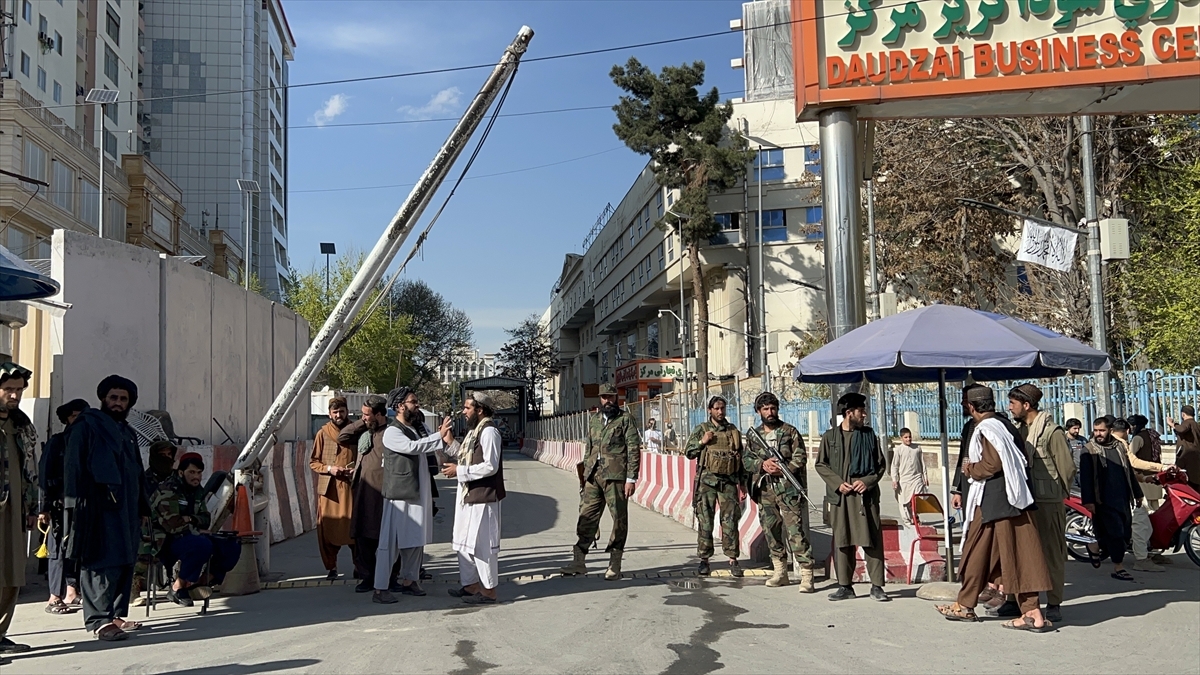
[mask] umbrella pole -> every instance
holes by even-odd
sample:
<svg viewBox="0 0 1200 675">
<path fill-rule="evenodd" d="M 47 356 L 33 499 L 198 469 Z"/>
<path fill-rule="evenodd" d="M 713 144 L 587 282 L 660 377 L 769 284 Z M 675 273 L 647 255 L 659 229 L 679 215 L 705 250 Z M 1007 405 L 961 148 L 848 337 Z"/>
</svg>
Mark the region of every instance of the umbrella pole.
<svg viewBox="0 0 1200 675">
<path fill-rule="evenodd" d="M 946 404 L 946 384 L 945 369 L 940 369 L 939 374 L 939 402 L 940 450 L 940 461 L 942 477 L 943 517 L 944 533 L 946 552 L 945 556 L 947 576 L 948 581 L 955 582 L 954 559 L 950 518 L 950 472 L 948 464 L 948 438 Z"/>
</svg>

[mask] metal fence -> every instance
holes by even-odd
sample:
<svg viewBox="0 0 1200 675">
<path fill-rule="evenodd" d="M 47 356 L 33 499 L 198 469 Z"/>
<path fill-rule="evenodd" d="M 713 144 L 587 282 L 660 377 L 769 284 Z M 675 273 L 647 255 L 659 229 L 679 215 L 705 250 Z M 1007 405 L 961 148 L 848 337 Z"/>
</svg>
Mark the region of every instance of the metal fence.
<svg viewBox="0 0 1200 675">
<path fill-rule="evenodd" d="M 1113 399 L 1109 410 L 1120 418 L 1139 413 L 1149 418 L 1151 427 L 1161 431 L 1164 442 L 1174 443 L 1176 434 L 1166 423 L 1168 416 L 1178 421 L 1182 405 L 1200 406 L 1200 369 L 1199 365 L 1188 373 L 1168 373 L 1161 370 L 1122 371 L 1113 377 Z M 669 394 L 658 398 L 636 402 L 626 406 L 643 430 L 649 418 L 654 418 L 666 441 L 673 431 L 674 441 L 664 443 L 666 451 L 681 451 L 690 429 L 707 419 L 704 405 L 691 396 Z M 885 388 L 885 427 L 880 433 L 895 436 L 904 425 L 904 412 L 912 412 L 918 415 L 920 434 L 925 439 L 939 436 L 938 397 L 936 385 L 889 385 Z M 1097 399 L 1094 374 L 1044 380 L 1018 380 L 988 383 L 1001 399 L 1013 387 L 1026 382 L 1036 383 L 1044 394 L 1040 407 L 1050 413 L 1061 425 L 1064 421 L 1064 404 L 1080 404 L 1084 410 L 1082 420 L 1086 425 L 1095 418 Z M 806 435 L 830 428 L 833 417 L 831 402 L 827 396 L 804 395 L 802 390 L 781 393 L 780 417 Z M 709 394 L 721 394 L 728 402 L 727 417 L 739 427 L 758 423 L 752 403 L 760 391 L 758 378 L 711 386 Z M 546 418 L 530 423 L 529 438 L 582 441 L 586 433 L 586 413 L 580 412 Z M 961 385 L 947 385 L 949 420 L 958 420 L 957 408 L 961 395 Z M 818 429 L 810 429 L 810 412 L 816 412 Z"/>
</svg>

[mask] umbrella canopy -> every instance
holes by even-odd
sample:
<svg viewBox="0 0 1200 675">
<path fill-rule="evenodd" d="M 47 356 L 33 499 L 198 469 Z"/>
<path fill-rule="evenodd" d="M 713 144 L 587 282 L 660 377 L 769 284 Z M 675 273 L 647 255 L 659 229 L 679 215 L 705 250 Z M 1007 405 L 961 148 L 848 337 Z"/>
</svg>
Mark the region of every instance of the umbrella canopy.
<svg viewBox="0 0 1200 675">
<path fill-rule="evenodd" d="M 800 361 L 793 372 L 797 380 L 814 383 L 855 383 L 864 380 L 886 384 L 936 382 L 944 369 L 946 381 L 965 380 L 968 374 L 978 381 L 1056 377 L 1072 372 L 1102 372 L 1112 368 L 1107 354 L 1037 325 L 1002 315 L 950 305 L 932 305 L 911 310 L 864 325 L 824 346 Z"/>
<path fill-rule="evenodd" d="M 46 298 L 57 294 L 60 289 L 58 282 L 41 274 L 23 260 L 4 247 L 0 246 L 0 301 L 28 300 Z"/>
</svg>

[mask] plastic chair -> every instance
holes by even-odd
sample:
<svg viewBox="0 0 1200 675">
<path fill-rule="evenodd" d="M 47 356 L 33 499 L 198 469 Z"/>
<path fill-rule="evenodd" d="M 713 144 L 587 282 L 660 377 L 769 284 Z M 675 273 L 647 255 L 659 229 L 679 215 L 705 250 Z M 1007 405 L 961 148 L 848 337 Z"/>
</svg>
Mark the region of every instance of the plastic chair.
<svg viewBox="0 0 1200 675">
<path fill-rule="evenodd" d="M 912 584 L 915 553 L 917 548 L 922 542 L 927 541 L 938 543 L 942 542 L 942 536 L 931 524 L 923 523 L 920 519 L 921 514 L 932 514 L 937 515 L 940 522 L 944 516 L 944 512 L 939 500 L 935 495 L 927 493 L 920 493 L 913 495 L 907 507 L 917 535 L 910 546 L 908 560 L 907 583 Z"/>
</svg>

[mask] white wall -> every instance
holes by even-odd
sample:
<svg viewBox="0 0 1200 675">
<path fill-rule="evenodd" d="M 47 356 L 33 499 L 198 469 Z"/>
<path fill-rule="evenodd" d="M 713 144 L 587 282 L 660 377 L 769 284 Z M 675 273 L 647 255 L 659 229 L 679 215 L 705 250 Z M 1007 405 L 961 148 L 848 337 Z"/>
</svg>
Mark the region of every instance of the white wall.
<svg viewBox="0 0 1200 675">
<path fill-rule="evenodd" d="M 95 387 L 103 377 L 115 373 L 132 379 L 139 386 L 139 410 L 164 409 L 170 412 L 177 435 L 197 437 L 207 443 L 220 444 L 226 439 L 213 419 L 226 429 L 235 443 L 244 443 L 309 345 L 309 324 L 286 308 L 205 271 L 138 247 L 57 229 L 53 241 L 52 275 L 63 285 L 59 299 L 72 305 L 62 318 L 55 319 L 51 349 L 61 357 L 52 376 L 62 387 L 52 387 L 52 406 L 78 396 L 95 402 Z M 285 423 L 279 437 L 281 441 L 306 440 L 310 404 L 306 396 L 293 417 Z"/>
</svg>

